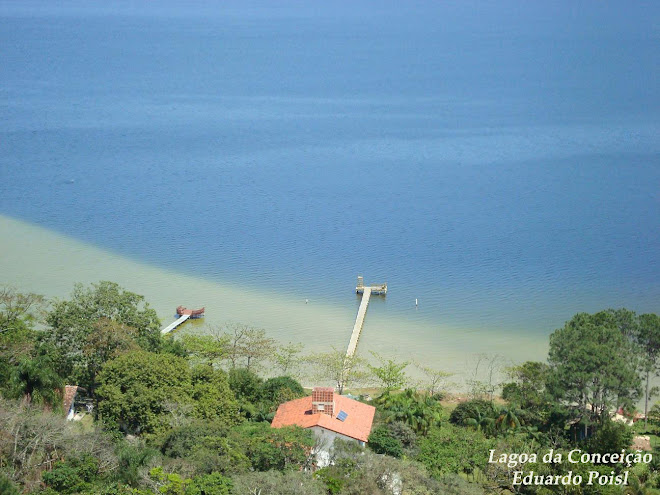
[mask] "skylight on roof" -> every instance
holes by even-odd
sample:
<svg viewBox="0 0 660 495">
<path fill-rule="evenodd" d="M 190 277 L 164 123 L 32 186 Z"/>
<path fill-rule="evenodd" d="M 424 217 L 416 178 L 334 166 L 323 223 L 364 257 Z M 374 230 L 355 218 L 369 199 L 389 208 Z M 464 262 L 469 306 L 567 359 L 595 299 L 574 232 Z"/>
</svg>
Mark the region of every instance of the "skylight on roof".
<svg viewBox="0 0 660 495">
<path fill-rule="evenodd" d="M 341 410 L 337 416 L 337 419 L 343 422 L 344 421 L 345 421 L 348 415 L 345 411 Z"/>
</svg>

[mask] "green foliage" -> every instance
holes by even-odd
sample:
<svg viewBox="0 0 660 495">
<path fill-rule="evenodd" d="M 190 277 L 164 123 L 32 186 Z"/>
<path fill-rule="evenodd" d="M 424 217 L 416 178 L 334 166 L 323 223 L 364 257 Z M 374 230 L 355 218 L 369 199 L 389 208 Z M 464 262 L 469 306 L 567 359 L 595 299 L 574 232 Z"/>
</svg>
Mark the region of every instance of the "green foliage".
<svg viewBox="0 0 660 495">
<path fill-rule="evenodd" d="M 549 366 L 545 363 L 528 361 L 520 365 L 508 368 L 507 374 L 514 382 L 503 385 L 503 390 L 502 397 L 509 402 L 517 404 L 521 409 L 539 409 L 543 408 L 550 402 L 551 398 L 546 390 L 546 383 L 549 370 Z"/>
<path fill-rule="evenodd" d="M 394 438 L 398 440 L 401 445 L 406 456 L 414 457 L 417 452 L 417 436 L 410 426 L 405 423 L 398 421 L 393 421 L 386 425 L 389 432 Z"/>
<path fill-rule="evenodd" d="M 484 469 L 488 461 L 488 451 L 493 445 L 492 441 L 486 439 L 481 432 L 444 423 L 439 427 L 431 429 L 427 436 L 419 440 L 419 453 L 416 459 L 424 464 L 432 477 L 439 479 L 448 474 L 455 473 L 472 473 L 476 468 Z"/>
<path fill-rule="evenodd" d="M 306 395 L 302 386 L 293 378 L 284 376 L 280 377 L 271 378 L 263 382 L 257 394 L 258 399 L 252 401 L 250 410 L 244 406 L 248 416 L 252 420 L 271 422 L 279 405 L 285 402 L 303 397 Z"/>
<path fill-rule="evenodd" d="M 485 495 L 487 492 L 479 485 L 475 483 L 470 483 L 457 475 L 446 475 L 440 479 L 439 487 L 438 491 L 428 493 L 436 493 L 444 495 Z"/>
<path fill-rule="evenodd" d="M 333 350 L 325 353 L 318 353 L 309 357 L 308 360 L 312 370 L 312 379 L 320 381 L 334 381 L 338 394 L 343 394 L 344 389 L 358 384 L 363 382 L 367 379 L 368 375 L 365 369 L 366 361 L 355 354 L 347 357 L 345 351 L 338 350 L 333 348 Z"/>
<path fill-rule="evenodd" d="M 79 283 L 75 286 L 70 300 L 56 301 L 45 319 L 51 330 L 45 335 L 45 342 L 51 345 L 56 352 L 57 370 L 59 374 L 81 385 L 91 387 L 95 384 L 84 382 L 94 375 L 88 368 L 90 356 L 83 351 L 94 343 L 87 340 L 94 331 L 95 325 L 101 320 L 107 320 L 133 329 L 131 337 L 145 350 L 158 351 L 161 345 L 160 322 L 155 311 L 149 307 L 142 296 L 125 290 L 115 283 L 103 281 L 86 288 Z M 98 350 L 102 350 L 102 342 L 98 341 Z M 100 366 L 96 361 L 95 366 Z"/>
<path fill-rule="evenodd" d="M 388 456 L 378 455 L 360 448 L 353 443 L 336 441 L 334 448 L 334 463 L 326 468 L 319 471 L 329 490 L 333 493 L 340 493 L 344 495 L 360 495 L 367 494 L 390 495 L 394 493 L 400 493 L 408 495 L 434 495 L 442 493 L 442 484 L 430 478 L 423 466 L 417 463 L 398 459 Z"/>
<path fill-rule="evenodd" d="M 84 482 L 80 478 L 74 468 L 64 463 L 57 463 L 52 471 L 43 473 L 43 480 L 45 484 L 54 490 L 59 493 L 75 493 L 85 488 Z"/>
<path fill-rule="evenodd" d="M 74 457 L 64 462 L 58 462 L 52 470 L 43 474 L 43 480 L 46 485 L 59 493 L 67 494 L 76 493 L 88 489 L 92 483 L 96 480 L 99 468 L 98 461 L 88 454 L 80 457 Z"/>
<path fill-rule="evenodd" d="M 232 492 L 233 484 L 230 478 L 225 477 L 219 473 L 211 473 L 213 474 L 201 475 L 193 478 L 186 491 L 186 495 L 230 495 Z"/>
<path fill-rule="evenodd" d="M 475 426 L 479 425 L 483 429 L 490 422 L 487 420 L 492 420 L 492 426 L 494 426 L 494 421 L 498 416 L 498 411 L 491 401 L 480 399 L 471 400 L 459 403 L 449 416 L 449 420 L 452 424 L 460 426 L 470 425 Z"/>
<path fill-rule="evenodd" d="M 227 325 L 225 335 L 228 343 L 226 357 L 229 360 L 231 368 L 243 367 L 249 370 L 258 368 L 262 361 L 271 357 L 276 349 L 275 342 L 272 338 L 267 337 L 265 330 L 251 327 L 242 324 L 235 323 Z"/>
<path fill-rule="evenodd" d="M 368 439 L 368 445 L 370 449 L 379 454 L 385 454 L 394 457 L 401 457 L 403 454 L 403 449 L 400 441 L 392 435 L 388 428 L 384 426 L 380 426 L 374 429 L 373 429 Z"/>
<path fill-rule="evenodd" d="M 554 332 L 550 337 L 550 347 L 548 361 L 550 365 L 548 380 L 549 388 L 554 397 L 570 407 L 577 417 L 585 416 L 588 410 L 589 421 L 597 421 L 610 410 L 622 405 L 629 405 L 640 396 L 640 379 L 637 372 L 631 344 L 620 329 L 618 319 L 610 312 L 604 311 L 591 315 L 584 313 L 575 315 L 564 327 Z"/>
<path fill-rule="evenodd" d="M 31 490 L 42 480 L 42 472 L 59 459 L 67 459 L 67 466 L 77 471 L 84 482 L 91 479 L 88 460 L 98 461 L 98 474 L 104 475 L 116 468 L 117 463 L 110 440 L 105 434 L 95 431 L 80 431 L 79 425 L 65 420 L 60 410 L 53 413 L 22 401 L 10 401 L 0 399 L 0 467 L 14 481 L 19 481 L 27 492 Z"/>
<path fill-rule="evenodd" d="M 424 435 L 431 428 L 437 424 L 445 417 L 445 413 L 440 403 L 433 398 L 417 392 L 411 389 L 407 389 L 402 393 L 397 394 L 385 393 L 376 400 L 377 407 L 382 413 L 386 423 L 398 421 L 405 423 L 413 429 L 418 434 Z"/>
<path fill-rule="evenodd" d="M 13 288 L 4 286 L 0 288 L 0 334 L 10 329 L 22 327 L 31 328 L 40 318 L 46 303 L 44 296 L 33 293 L 22 293 Z"/>
<path fill-rule="evenodd" d="M 305 392 L 301 384 L 294 379 L 288 376 L 281 376 L 279 377 L 270 378 L 263 383 L 261 390 L 261 399 L 263 400 L 275 402 L 279 401 L 284 392 L 288 398 L 285 400 L 290 400 L 294 398 L 305 397 Z M 287 393 L 282 391 L 286 390 L 290 391 Z"/>
<path fill-rule="evenodd" d="M 351 482 L 351 478 L 359 475 L 357 468 L 357 461 L 347 458 L 339 458 L 332 464 L 318 470 L 314 475 L 318 479 L 324 483 L 327 489 L 329 494 L 334 495 L 341 493 L 345 486 Z"/>
<path fill-rule="evenodd" d="M 183 345 L 180 341 L 169 338 L 163 338 L 161 341 L 160 352 L 174 355 L 180 357 L 187 357 L 189 354 Z"/>
<path fill-rule="evenodd" d="M 34 358 L 23 357 L 12 371 L 10 382 L 10 395 L 14 397 L 23 397 L 29 402 L 33 401 L 38 404 L 47 404 L 52 406 L 61 404 L 62 391 L 64 387 L 64 383 L 54 370 L 51 359 L 47 356 L 38 356 Z"/>
<path fill-rule="evenodd" d="M 433 396 L 437 394 L 443 394 L 442 388 L 445 384 L 448 377 L 452 376 L 452 373 L 447 372 L 430 367 L 420 365 L 419 363 L 415 365 L 423 372 L 426 377 L 425 385 L 426 385 L 429 395 Z"/>
<path fill-rule="evenodd" d="M 120 355 L 125 352 L 138 350 L 139 346 L 136 341 L 137 331 L 133 328 L 106 318 L 102 318 L 93 323 L 91 331 L 87 335 L 83 347 L 83 353 L 86 359 L 86 370 L 80 370 L 80 383 L 87 386 L 88 390 L 92 395 L 96 384 L 96 377 L 102 366 L 111 359 Z"/>
<path fill-rule="evenodd" d="M 660 375 L 660 317 L 655 314 L 643 314 L 638 317 L 634 340 L 641 352 L 640 361 L 640 370 L 643 374 L 645 379 L 645 405 L 644 410 L 645 416 L 648 415 L 648 404 L 652 396 L 656 394 L 658 389 L 650 387 L 651 377 Z"/>
<path fill-rule="evenodd" d="M 245 368 L 232 368 L 229 372 L 229 385 L 235 396 L 239 400 L 243 400 L 251 402 L 257 402 L 260 397 L 262 383 L 262 379 L 252 371 Z"/>
<path fill-rule="evenodd" d="M 161 447 L 162 453 L 168 457 L 184 459 L 193 466 L 197 473 L 210 473 L 217 471 L 225 473 L 230 472 L 240 472 L 249 469 L 250 463 L 244 452 L 245 445 L 240 436 L 229 438 L 227 426 L 222 424 L 197 421 L 189 425 L 182 426 L 172 429 L 166 436 Z"/>
<path fill-rule="evenodd" d="M 198 335 L 184 334 L 181 338 L 181 344 L 188 354 L 204 361 L 215 363 L 220 361 L 228 355 L 229 339 L 227 335 Z"/>
<path fill-rule="evenodd" d="M 157 485 L 158 493 L 165 495 L 185 495 L 191 480 L 182 478 L 178 473 L 165 473 L 162 467 L 157 467 L 150 470 L 149 474 L 151 478 Z"/>
<path fill-rule="evenodd" d="M 165 406 L 167 402 L 183 403 L 191 401 L 191 376 L 188 364 L 184 359 L 171 355 L 156 354 L 142 351 L 123 355 L 106 363 L 98 377 L 100 385 L 97 391 L 99 416 L 109 425 L 115 425 L 123 431 L 131 433 L 152 433 L 164 428 L 167 423 Z"/>
<path fill-rule="evenodd" d="M 632 446 L 633 432 L 632 428 L 622 423 L 614 421 L 606 417 L 598 427 L 594 435 L 589 438 L 587 442 L 589 452 L 605 454 L 606 453 L 619 452 Z"/>
<path fill-rule="evenodd" d="M 657 427 L 660 427 L 660 404 L 657 403 L 653 405 L 653 407 L 649 410 L 648 415 L 648 419 L 650 423 Z"/>
<path fill-rule="evenodd" d="M 133 445 L 123 441 L 117 445 L 116 451 L 118 462 L 117 477 L 120 482 L 133 487 L 137 487 L 140 481 L 140 471 L 144 468 L 149 465 L 152 460 L 158 456 L 158 452 L 154 449 L 140 445 Z"/>
<path fill-rule="evenodd" d="M 9 479 L 4 475 L 0 472 L 0 494 L 7 495 L 20 495 L 18 487 Z"/>
<path fill-rule="evenodd" d="M 14 302 L 14 297 L 25 297 L 11 289 L 0 289 L 0 392 L 8 396 L 12 395 L 9 385 L 12 373 L 19 362 L 32 357 L 38 334 L 32 327 L 33 319 L 22 315 L 21 311 L 15 308 L 16 304 L 22 304 Z"/>
<path fill-rule="evenodd" d="M 521 428 L 521 422 L 518 416 L 520 412 L 512 407 L 506 407 L 501 409 L 498 416 L 495 420 L 495 428 L 497 432 L 501 433 L 505 433 Z"/>
<path fill-rule="evenodd" d="M 386 359 L 377 353 L 371 351 L 372 356 L 378 361 L 378 366 L 367 364 L 369 370 L 372 376 L 380 386 L 386 391 L 399 390 L 408 384 L 409 380 L 404 371 L 410 362 L 404 362 L 400 363 L 392 359 Z"/>
<path fill-rule="evenodd" d="M 297 427 L 272 428 L 266 423 L 245 423 L 233 429 L 230 435 L 235 444 L 242 445 L 245 450 L 245 454 L 252 464 L 253 468 L 258 471 L 300 469 L 311 464 L 312 458 L 311 450 L 314 444 L 313 433 L 309 430 Z"/>
<path fill-rule="evenodd" d="M 239 407 L 230 388 L 227 376 L 224 371 L 215 369 L 210 366 L 198 366 L 192 369 L 192 399 L 194 400 L 193 411 L 194 416 L 198 418 L 220 422 L 230 425 L 240 422 Z"/>
<path fill-rule="evenodd" d="M 292 343 L 290 342 L 286 345 L 277 347 L 273 354 L 272 359 L 274 366 L 282 375 L 295 377 L 299 377 L 299 370 L 301 361 L 300 354 L 304 347 L 302 343 Z"/>
<path fill-rule="evenodd" d="M 287 471 L 283 473 L 275 471 L 269 471 L 267 472 L 256 472 L 243 474 L 232 477 L 234 485 L 234 489 L 232 493 L 236 495 L 249 495 L 253 494 L 270 495 L 328 495 L 322 482 L 305 473 L 292 471 Z"/>
</svg>

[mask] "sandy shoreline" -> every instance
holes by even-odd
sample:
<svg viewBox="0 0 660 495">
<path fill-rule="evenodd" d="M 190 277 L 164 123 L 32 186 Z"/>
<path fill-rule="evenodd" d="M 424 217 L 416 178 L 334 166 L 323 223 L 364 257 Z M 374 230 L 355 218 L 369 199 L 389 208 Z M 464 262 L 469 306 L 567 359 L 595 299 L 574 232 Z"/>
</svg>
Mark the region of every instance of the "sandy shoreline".
<svg viewBox="0 0 660 495">
<path fill-rule="evenodd" d="M 86 284 L 102 280 L 112 280 L 129 290 L 144 295 L 165 325 L 173 320 L 174 310 L 180 304 L 190 307 L 207 306 L 207 315 L 204 321 L 186 325 L 183 331 L 203 331 L 206 326 L 232 321 L 263 328 L 279 342 L 302 342 L 309 353 L 331 348 L 344 349 L 348 343 L 357 307 L 340 307 L 316 301 L 312 304 L 273 292 L 258 291 L 249 287 L 221 284 L 137 262 L 46 229 L 8 217 L 0 215 L 0 236 L 3 240 L 0 261 L 0 284 L 11 285 L 20 290 L 37 292 L 49 297 L 67 298 L 76 282 Z M 454 373 L 459 382 L 474 368 L 475 356 L 480 353 L 499 354 L 503 363 L 510 364 L 527 360 L 544 360 L 547 354 L 547 339 L 537 335 L 529 336 L 516 333 L 490 332 L 486 329 L 449 328 L 441 325 L 426 325 L 389 317 L 384 309 L 370 308 L 357 352 L 366 356 L 370 350 L 399 359 L 417 362 Z"/>
</svg>

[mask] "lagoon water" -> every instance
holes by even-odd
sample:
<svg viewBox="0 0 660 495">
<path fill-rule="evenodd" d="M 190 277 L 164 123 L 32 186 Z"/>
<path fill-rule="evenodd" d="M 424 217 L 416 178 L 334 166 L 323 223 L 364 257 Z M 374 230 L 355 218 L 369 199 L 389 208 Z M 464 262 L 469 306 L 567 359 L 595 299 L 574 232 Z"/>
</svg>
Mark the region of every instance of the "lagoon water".
<svg viewBox="0 0 660 495">
<path fill-rule="evenodd" d="M 90 2 L 0 1 L 0 281 L 63 298 L 75 281 L 110 279 L 146 296 L 165 322 L 178 304 L 207 306 L 209 324 L 230 320 L 262 326 L 278 339 L 303 341 L 312 349 L 346 346 L 358 302 L 352 291 L 358 273 L 368 282 L 389 282 L 387 299 L 373 299 L 359 347 L 460 371 L 474 354 L 493 351 L 515 361 L 544 358 L 548 334 L 577 312 L 621 306 L 643 312 L 660 312 L 660 167 L 659 6 L 652 3 L 558 2 L 551 6 L 525 2 L 410 2 L 405 9 L 393 2 L 286 2 L 276 7 L 270 2 L 113 2 L 110 6 Z"/>
</svg>

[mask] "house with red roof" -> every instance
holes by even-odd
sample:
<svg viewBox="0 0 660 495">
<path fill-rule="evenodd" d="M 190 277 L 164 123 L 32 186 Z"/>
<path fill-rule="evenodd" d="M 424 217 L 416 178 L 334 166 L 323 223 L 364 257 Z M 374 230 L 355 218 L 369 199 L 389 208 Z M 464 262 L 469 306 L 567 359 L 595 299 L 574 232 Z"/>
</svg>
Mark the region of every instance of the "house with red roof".
<svg viewBox="0 0 660 495">
<path fill-rule="evenodd" d="M 311 396 L 287 402 L 280 405 L 271 424 L 275 428 L 295 425 L 313 430 L 317 440 L 317 458 L 319 466 L 327 465 L 334 440 L 338 438 L 347 441 L 354 441 L 364 447 L 370 434 L 375 412 L 375 407 L 357 401 L 335 393 L 333 387 L 315 387 Z"/>
</svg>

